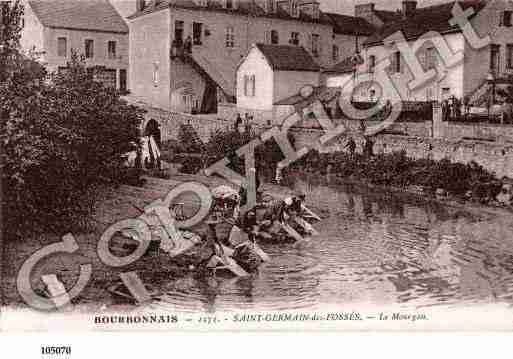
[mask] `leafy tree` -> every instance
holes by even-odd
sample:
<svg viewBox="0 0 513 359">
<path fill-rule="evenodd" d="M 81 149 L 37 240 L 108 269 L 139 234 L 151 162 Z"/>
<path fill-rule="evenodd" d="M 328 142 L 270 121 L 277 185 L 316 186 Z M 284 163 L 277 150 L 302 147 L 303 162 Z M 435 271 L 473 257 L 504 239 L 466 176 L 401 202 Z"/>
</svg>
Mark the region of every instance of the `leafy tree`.
<svg viewBox="0 0 513 359">
<path fill-rule="evenodd" d="M 66 72 L 48 75 L 34 60 L 21 54 L 19 50 L 19 16 L 22 12 L 18 1 L 7 6 L 8 19 L 13 24 L 4 24 L 2 44 L 9 44 L 2 51 L 2 61 L 10 71 L 3 72 L 3 80 L 0 84 L 0 142 L 2 146 L 1 154 L 3 230 L 6 235 L 22 235 L 24 229 L 61 232 L 70 230 L 81 219 L 93 210 L 96 188 L 119 182 L 123 176 L 125 159 L 124 154 L 135 149 L 140 137 L 139 128 L 143 114 L 141 110 L 124 102 L 116 90 L 104 87 L 94 80 L 94 72 L 87 69 L 83 60 L 74 54 Z M 6 13 L 5 4 L 2 11 Z"/>
<path fill-rule="evenodd" d="M 17 0 L 13 2 L 0 2 L 0 83 L 4 82 L 13 70 L 13 65 L 19 56 L 19 43 L 21 35 L 21 18 L 23 14 L 23 7 L 20 0 Z"/>
</svg>

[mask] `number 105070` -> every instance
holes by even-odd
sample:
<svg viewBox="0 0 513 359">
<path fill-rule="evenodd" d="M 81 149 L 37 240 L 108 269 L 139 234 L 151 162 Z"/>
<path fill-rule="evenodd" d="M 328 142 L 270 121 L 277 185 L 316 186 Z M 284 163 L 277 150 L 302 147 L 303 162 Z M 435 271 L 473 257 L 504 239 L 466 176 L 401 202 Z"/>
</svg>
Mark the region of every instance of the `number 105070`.
<svg viewBox="0 0 513 359">
<path fill-rule="evenodd" d="M 70 355 L 71 353 L 71 346 L 42 346 L 41 349 L 41 354 L 44 355 Z"/>
</svg>

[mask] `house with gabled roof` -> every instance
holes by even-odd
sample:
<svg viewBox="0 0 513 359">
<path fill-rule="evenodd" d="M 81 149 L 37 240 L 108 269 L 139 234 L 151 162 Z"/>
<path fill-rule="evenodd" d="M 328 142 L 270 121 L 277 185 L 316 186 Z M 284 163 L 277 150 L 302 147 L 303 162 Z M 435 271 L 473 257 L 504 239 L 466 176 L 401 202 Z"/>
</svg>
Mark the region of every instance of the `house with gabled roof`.
<svg viewBox="0 0 513 359">
<path fill-rule="evenodd" d="M 302 47 L 286 45 L 255 44 L 238 66 L 236 74 L 237 109 L 239 113 L 252 115 L 258 121 L 272 118 L 275 104 L 298 93 L 303 86 L 319 86 L 320 76 L 320 67 L 309 53 Z"/>
<path fill-rule="evenodd" d="M 219 104 L 229 108 L 235 101 L 235 74 L 237 65 L 255 43 L 303 47 L 321 67 L 328 68 L 355 51 L 356 34 L 368 36 L 372 25 L 349 16 L 342 18 L 319 10 L 319 2 L 314 0 L 135 0 L 137 5 L 137 11 L 128 18 L 130 30 L 131 90 L 134 95 L 153 106 L 175 111 L 208 113 L 215 112 Z"/>
<path fill-rule="evenodd" d="M 496 84 L 506 82 L 513 74 L 513 2 L 505 0 L 477 0 L 455 1 L 424 7 L 417 7 L 416 1 L 408 0 L 403 2 L 400 20 L 385 24 L 365 41 L 362 55 L 365 61 L 357 73 L 355 83 L 355 97 L 363 100 L 368 99 L 372 92 L 385 100 L 422 101 L 442 100 L 453 97 L 472 103 L 479 102 L 480 97 L 489 95 Z M 466 12 L 468 23 L 476 34 L 477 42 L 467 38 L 459 25 L 452 21 L 455 6 Z M 389 65 L 381 70 L 382 60 L 389 60 Z M 426 72 L 433 75 L 427 77 Z M 409 52 L 405 55 L 404 48 Z"/>
<path fill-rule="evenodd" d="M 24 14 L 22 20 L 23 27 L 20 42 L 23 50 L 28 51 L 34 50 L 40 54 L 40 62 L 44 64 L 50 72 L 64 70 L 71 58 L 72 49 L 85 57 L 86 65 L 91 68 L 95 68 L 98 80 L 109 86 L 124 90 L 128 90 L 128 26 L 108 0 L 90 0 L 86 1 L 72 0 L 31 0 L 24 2 Z"/>
</svg>

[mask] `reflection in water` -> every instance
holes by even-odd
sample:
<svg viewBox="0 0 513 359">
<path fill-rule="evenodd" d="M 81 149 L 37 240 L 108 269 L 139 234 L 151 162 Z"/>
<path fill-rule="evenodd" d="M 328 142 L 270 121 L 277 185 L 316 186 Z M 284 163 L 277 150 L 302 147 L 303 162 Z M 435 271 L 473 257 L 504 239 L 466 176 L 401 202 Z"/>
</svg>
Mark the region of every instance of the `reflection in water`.
<svg viewBox="0 0 513 359">
<path fill-rule="evenodd" d="M 246 309 L 263 310 L 290 310 L 300 308 L 316 309 L 325 304 L 350 304 L 369 303 L 379 305 L 399 304 L 406 308 L 414 308 L 439 305 L 458 305 L 476 303 L 502 302 L 513 303 L 513 218 L 482 214 L 478 216 L 440 204 L 377 191 L 369 193 L 355 185 L 337 184 L 335 179 L 323 182 L 318 178 L 303 177 L 291 186 L 307 194 L 307 205 L 323 216 L 323 220 L 316 225 L 320 236 L 300 245 L 291 243 L 261 246 L 271 256 L 272 261 L 263 265 L 259 272 L 248 278 L 209 278 L 199 279 L 188 277 L 171 280 L 163 290 L 166 294 L 151 305 L 172 310 L 205 311 Z"/>
</svg>

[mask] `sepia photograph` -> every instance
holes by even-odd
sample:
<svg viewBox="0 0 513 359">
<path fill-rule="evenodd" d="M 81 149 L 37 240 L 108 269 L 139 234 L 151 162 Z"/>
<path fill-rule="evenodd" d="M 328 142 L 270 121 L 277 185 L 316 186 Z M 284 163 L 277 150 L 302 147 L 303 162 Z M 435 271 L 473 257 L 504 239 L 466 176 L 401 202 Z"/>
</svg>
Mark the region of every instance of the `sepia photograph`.
<svg viewBox="0 0 513 359">
<path fill-rule="evenodd" d="M 0 331 L 7 331 L 321 331 L 513 331 L 513 0 L 1 0 L 0 5 L 0 98 L 1 146 Z M 43 355 L 70 355 L 70 346 L 41 348 Z"/>
</svg>

